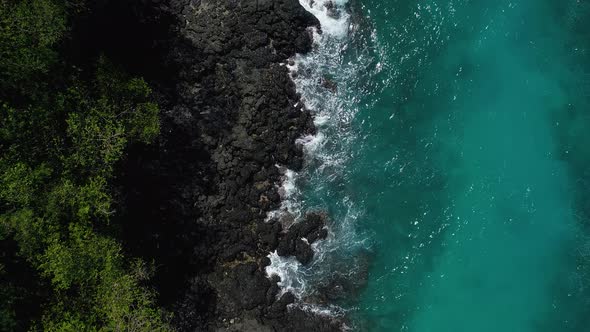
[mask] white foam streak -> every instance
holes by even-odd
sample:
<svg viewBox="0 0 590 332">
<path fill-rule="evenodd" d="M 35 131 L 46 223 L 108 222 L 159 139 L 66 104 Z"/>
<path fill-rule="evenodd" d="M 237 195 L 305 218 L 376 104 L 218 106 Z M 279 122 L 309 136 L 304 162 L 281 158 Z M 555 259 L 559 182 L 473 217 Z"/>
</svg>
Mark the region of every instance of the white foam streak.
<svg viewBox="0 0 590 332">
<path fill-rule="evenodd" d="M 311 13 L 320 21 L 322 32 L 338 38 L 342 38 L 346 37 L 348 30 L 349 15 L 341 8 L 346 4 L 347 0 L 300 0 L 301 5 L 309 12 Z"/>
<path fill-rule="evenodd" d="M 302 276 L 298 272 L 301 265 L 294 257 L 288 257 L 288 258 L 279 256 L 277 252 L 275 251 L 268 255 L 272 264 L 266 267 L 266 272 L 269 277 L 276 276 L 280 277 L 280 281 L 278 284 L 281 288 L 278 297 L 289 291 L 295 295 L 303 293 L 306 285 Z"/>
<path fill-rule="evenodd" d="M 344 63 L 341 52 L 345 49 L 349 32 L 349 15 L 344 8 L 347 0 L 300 0 L 301 5 L 318 18 L 321 24 L 322 33 L 314 32 L 314 49 L 308 54 L 295 56 L 288 67 L 306 108 L 312 111 L 317 132 L 315 135 L 307 135 L 297 139 L 296 144 L 302 145 L 305 154 L 306 164 L 304 168 L 299 174 L 290 170 L 284 170 L 283 182 L 280 189 L 282 204 L 280 209 L 269 214 L 268 218 L 279 218 L 286 213 L 294 216 L 296 221 L 302 218 L 305 209 L 310 209 L 298 186 L 298 181 L 305 181 L 312 186 L 311 190 L 319 191 L 325 182 L 341 181 L 344 175 L 343 164 L 351 155 L 349 150 L 353 138 L 351 122 L 356 112 L 351 106 L 354 102 L 345 98 L 354 87 L 348 85 L 357 75 L 358 68 L 355 64 Z M 290 290 L 300 301 L 312 295 L 314 280 L 329 272 L 329 262 L 334 260 L 334 255 L 344 246 L 352 247 L 362 245 L 353 230 L 359 213 L 348 198 L 344 197 L 340 203 L 348 210 L 330 225 L 328 239 L 312 244 L 315 253 L 314 258 L 309 265 L 303 266 L 292 257 L 281 257 L 275 252 L 268 254 L 272 264 L 265 269 L 269 277 L 276 275 L 280 277 L 281 295 Z M 334 307 L 298 302 L 301 307 L 319 314 L 337 315 L 342 309 Z M 321 85 L 328 79 L 337 87 L 330 89 Z"/>
<path fill-rule="evenodd" d="M 283 172 L 281 184 L 278 190 L 281 200 L 281 205 L 279 209 L 269 212 L 266 218 L 267 222 L 273 219 L 280 219 L 281 216 L 285 214 L 290 214 L 296 219 L 300 217 L 301 209 L 296 197 L 301 193 L 296 185 L 296 181 L 298 177 L 298 173 L 292 170 L 286 168 L 279 165 L 274 165 Z"/>
<path fill-rule="evenodd" d="M 324 141 L 325 136 L 326 135 L 321 132 L 317 133 L 319 134 L 313 135 L 307 135 L 303 137 L 296 140 L 296 144 L 302 144 L 304 149 L 308 154 L 312 154 L 318 152 L 322 146 Z"/>
</svg>

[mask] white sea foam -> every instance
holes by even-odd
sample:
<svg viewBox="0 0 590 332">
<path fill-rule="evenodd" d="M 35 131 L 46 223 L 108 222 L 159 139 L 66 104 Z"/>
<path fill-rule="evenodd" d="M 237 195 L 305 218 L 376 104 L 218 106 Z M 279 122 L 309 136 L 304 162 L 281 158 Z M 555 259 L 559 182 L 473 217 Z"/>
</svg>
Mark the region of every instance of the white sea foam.
<svg viewBox="0 0 590 332">
<path fill-rule="evenodd" d="M 300 192 L 295 183 L 299 173 L 279 165 L 274 165 L 281 170 L 283 175 L 281 180 L 281 184 L 278 190 L 281 200 L 281 206 L 276 210 L 269 212 L 266 219 L 267 222 L 273 219 L 279 219 L 283 214 L 287 213 L 291 214 L 295 218 L 299 218 L 300 210 L 297 198 Z"/>
<path fill-rule="evenodd" d="M 311 208 L 306 203 L 307 197 L 303 197 L 298 185 L 300 181 L 316 187 L 310 190 L 320 190 L 324 182 L 334 182 L 343 181 L 344 172 L 343 165 L 351 156 L 350 150 L 354 136 L 351 132 L 351 122 L 356 111 L 353 100 L 347 100 L 348 91 L 354 87 L 347 85 L 353 82 L 359 68 L 353 63 L 342 61 L 342 51 L 346 49 L 350 28 L 350 18 L 344 7 L 347 1 L 343 0 L 300 0 L 301 5 L 317 17 L 321 24 L 321 33 L 314 31 L 314 49 L 308 54 L 295 56 L 288 67 L 306 108 L 311 110 L 317 131 L 316 135 L 307 135 L 297 139 L 296 144 L 301 144 L 305 153 L 306 165 L 300 173 L 285 169 L 280 191 L 282 200 L 280 209 L 269 214 L 269 218 L 280 218 L 281 214 L 288 213 L 295 217 L 296 221 L 302 218 L 305 209 Z M 340 204 L 345 208 L 344 213 L 330 224 L 328 239 L 312 244 L 315 253 L 314 258 L 309 265 L 303 266 L 292 257 L 281 257 L 275 252 L 268 254 L 272 264 L 265 269 L 269 277 L 276 275 L 280 277 L 281 295 L 290 290 L 300 301 L 313 295 L 313 283 L 329 272 L 330 262 L 343 246 L 363 246 L 362 240 L 357 237 L 353 229 L 359 214 L 348 197 L 342 197 Z M 342 308 L 314 304 L 301 301 L 297 305 L 306 310 L 311 310 L 317 314 L 338 315 L 342 313 Z M 318 83 L 328 78 L 337 85 L 336 89 L 329 90 Z"/>
<path fill-rule="evenodd" d="M 329 119 L 329 117 L 325 115 L 316 115 L 314 119 L 314 125 L 317 127 L 321 127 L 328 123 Z"/>
<path fill-rule="evenodd" d="M 301 144 L 306 152 L 309 154 L 312 154 L 318 152 L 324 142 L 325 134 L 321 132 L 320 132 L 315 135 L 307 135 L 296 140 L 296 144 Z"/>
<path fill-rule="evenodd" d="M 284 194 L 283 192 L 284 199 L 287 199 L 291 197 L 296 191 L 295 183 L 296 172 L 293 171 L 289 169 L 287 169 L 285 173 L 285 181 L 283 182 Z"/>
<path fill-rule="evenodd" d="M 269 277 L 276 275 L 281 279 L 278 284 L 281 288 L 278 297 L 289 291 L 295 295 L 302 294 L 305 290 L 305 284 L 303 276 L 298 273 L 301 264 L 293 257 L 288 257 L 288 258 L 279 256 L 277 252 L 275 251 L 268 255 L 272 264 L 266 267 L 266 272 Z"/>
<path fill-rule="evenodd" d="M 349 15 L 341 8 L 346 4 L 347 0 L 300 0 L 301 5 L 308 11 L 314 15 L 321 23 L 321 27 L 323 32 L 339 38 L 344 38 L 348 31 Z"/>
<path fill-rule="evenodd" d="M 324 316 L 329 316 L 340 315 L 344 313 L 345 311 L 340 307 L 333 305 L 321 305 L 305 303 L 303 303 L 298 306 L 305 311 L 311 312 L 317 315 Z"/>
</svg>

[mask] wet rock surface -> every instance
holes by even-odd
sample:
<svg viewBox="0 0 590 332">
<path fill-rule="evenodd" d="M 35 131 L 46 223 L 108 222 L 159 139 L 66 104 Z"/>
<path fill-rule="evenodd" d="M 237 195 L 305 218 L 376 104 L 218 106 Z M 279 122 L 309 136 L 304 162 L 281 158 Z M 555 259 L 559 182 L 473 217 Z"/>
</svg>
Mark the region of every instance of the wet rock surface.
<svg viewBox="0 0 590 332">
<path fill-rule="evenodd" d="M 326 226 L 326 217 L 325 213 L 313 212 L 307 214 L 303 220 L 293 224 L 289 227 L 281 238 L 278 245 L 277 250 L 278 255 L 283 256 L 295 256 L 299 262 L 305 265 L 312 261 L 314 253 L 311 246 L 315 241 L 327 238 L 328 232 Z"/>
<path fill-rule="evenodd" d="M 327 12 L 329 16 L 335 19 L 339 19 L 341 14 L 340 13 L 334 1 L 327 1 L 325 5 Z"/>
<path fill-rule="evenodd" d="M 284 63 L 294 54 L 310 51 L 312 39 L 307 27 L 318 26 L 317 20 L 303 9 L 297 0 L 144 0 L 130 5 L 149 41 L 151 30 L 156 30 L 160 40 L 152 44 L 145 43 L 145 51 L 156 49 L 159 57 L 142 63 L 138 71 L 154 72 L 146 78 L 154 88 L 161 105 L 161 137 L 157 145 L 133 147 L 122 165 L 121 188 L 123 219 L 132 221 L 125 225 L 126 243 L 131 254 L 155 261 L 158 268 L 154 284 L 160 295 L 161 304 L 175 313 L 173 323 L 179 331 L 340 331 L 341 322 L 290 306 L 295 300 L 291 293 L 280 295 L 277 278 L 269 279 L 264 272 L 269 263 L 268 252 L 278 250 L 282 255 L 294 256 L 302 263 L 309 263 L 314 256 L 309 244 L 326 237 L 325 216 L 315 213 L 284 230 L 280 221 L 265 222 L 267 213 L 279 207 L 280 197 L 277 186 L 282 176 L 277 164 L 297 171 L 303 165 L 302 150 L 295 143 L 296 138 L 315 132 L 311 116 L 302 106 Z"/>
<path fill-rule="evenodd" d="M 337 85 L 334 81 L 327 77 L 323 77 L 319 82 L 322 87 L 328 90 L 333 93 L 336 93 L 338 89 Z"/>
</svg>

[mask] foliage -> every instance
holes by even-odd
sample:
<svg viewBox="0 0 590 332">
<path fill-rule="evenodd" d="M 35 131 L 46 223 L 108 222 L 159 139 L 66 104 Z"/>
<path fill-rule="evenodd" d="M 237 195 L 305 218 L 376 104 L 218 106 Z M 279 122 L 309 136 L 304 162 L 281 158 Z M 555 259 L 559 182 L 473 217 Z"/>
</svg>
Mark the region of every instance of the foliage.
<svg viewBox="0 0 590 332">
<path fill-rule="evenodd" d="M 50 295 L 42 304 L 43 317 L 32 317 L 31 327 L 50 331 L 168 331 L 167 316 L 155 305 L 154 292 L 144 285 L 149 269 L 145 263 L 125 257 L 122 245 L 117 238 L 117 225 L 111 225 L 117 204 L 112 184 L 118 161 L 122 159 L 129 144 L 151 144 L 159 133 L 158 106 L 151 101 L 152 92 L 144 79 L 131 77 L 103 56 L 90 61 L 85 68 L 75 68 L 60 55 L 59 44 L 66 37 L 71 16 L 86 10 L 81 1 L 33 0 L 0 0 L 0 241 L 16 241 L 19 250 L 16 254 L 37 270 L 42 279 L 51 285 Z M 16 321 L 15 305 L 20 299 L 15 288 L 4 282 L 0 287 L 0 330 L 11 330 L 23 324 Z M 4 265 L 10 263 L 8 258 L 0 257 L 0 278 L 19 278 L 5 273 Z"/>
<path fill-rule="evenodd" d="M 52 46 L 61 39 L 66 29 L 66 17 L 60 4 L 50 0 L 28 0 L 18 1 L 0 0 L 0 74 L 0 89 L 25 89 L 28 83 L 34 82 L 39 74 L 47 73 L 50 67 L 57 59 L 57 53 Z"/>
</svg>

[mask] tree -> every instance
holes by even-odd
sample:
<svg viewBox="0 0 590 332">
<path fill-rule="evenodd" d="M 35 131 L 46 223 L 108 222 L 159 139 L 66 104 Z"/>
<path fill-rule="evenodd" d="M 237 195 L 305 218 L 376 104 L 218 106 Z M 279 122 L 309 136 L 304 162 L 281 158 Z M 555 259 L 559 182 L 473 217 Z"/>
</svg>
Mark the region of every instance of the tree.
<svg viewBox="0 0 590 332">
<path fill-rule="evenodd" d="M 50 67 L 57 61 L 57 53 L 53 46 L 62 38 L 66 28 L 66 18 L 63 5 L 57 2 L 49 0 L 26 0 L 20 1 L 0 0 L 0 74 L 0 90 L 15 93 L 15 91 L 33 88 L 36 84 L 35 80 L 49 71 Z"/>
<path fill-rule="evenodd" d="M 42 301 L 42 315 L 31 326 L 50 331 L 168 331 L 167 315 L 155 305 L 155 293 L 145 285 L 146 263 L 125 256 L 112 216 L 117 213 L 113 182 L 117 163 L 124 155 L 129 143 L 151 144 L 159 133 L 159 108 L 151 99 L 152 91 L 143 79 L 129 76 L 105 57 L 90 60 L 86 68 L 77 68 L 68 63 L 57 51 L 57 45 L 67 36 L 69 16 L 79 11 L 81 2 L 44 0 L 0 1 L 0 242 L 13 241 L 18 245 L 15 254 L 39 272 L 36 283 L 52 285 L 48 297 Z M 19 321 L 14 307 L 21 299 L 16 288 L 7 283 L 0 286 L 0 329 L 10 329 L 26 325 Z M 9 261 L 0 256 L 0 278 L 14 279 L 20 277 L 6 273 L 4 267 Z"/>
</svg>

